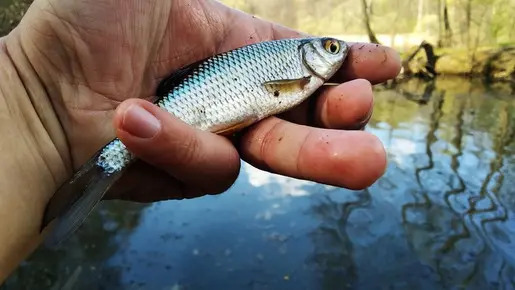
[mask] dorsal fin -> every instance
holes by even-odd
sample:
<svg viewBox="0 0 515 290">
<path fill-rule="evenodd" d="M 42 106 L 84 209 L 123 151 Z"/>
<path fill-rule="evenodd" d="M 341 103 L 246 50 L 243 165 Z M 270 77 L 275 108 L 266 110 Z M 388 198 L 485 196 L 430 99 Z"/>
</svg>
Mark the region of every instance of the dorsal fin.
<svg viewBox="0 0 515 290">
<path fill-rule="evenodd" d="M 157 100 L 163 97 L 166 95 L 176 87 L 197 68 L 211 57 L 207 57 L 179 69 L 173 72 L 162 80 L 157 87 L 156 92 Z"/>
</svg>

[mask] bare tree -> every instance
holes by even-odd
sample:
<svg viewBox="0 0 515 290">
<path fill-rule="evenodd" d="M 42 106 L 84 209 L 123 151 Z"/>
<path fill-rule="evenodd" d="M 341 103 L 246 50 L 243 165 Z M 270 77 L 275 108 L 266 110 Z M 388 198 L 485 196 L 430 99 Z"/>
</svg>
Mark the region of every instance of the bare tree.
<svg viewBox="0 0 515 290">
<path fill-rule="evenodd" d="M 379 42 L 376 36 L 371 27 L 369 10 L 367 0 L 361 0 L 362 6 L 362 10 L 363 22 L 369 38 L 372 43 L 376 43 L 379 44 Z"/>
<path fill-rule="evenodd" d="M 453 34 L 450 23 L 448 9 L 448 5 L 447 0 L 443 0 L 443 12 L 444 32 L 444 46 L 451 46 L 452 42 L 452 34 Z"/>
</svg>

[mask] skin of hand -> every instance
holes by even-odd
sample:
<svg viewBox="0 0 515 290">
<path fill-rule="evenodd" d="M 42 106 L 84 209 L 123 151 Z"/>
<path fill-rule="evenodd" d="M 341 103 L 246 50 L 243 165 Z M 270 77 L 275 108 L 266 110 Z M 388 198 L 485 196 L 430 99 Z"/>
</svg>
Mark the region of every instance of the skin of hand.
<svg viewBox="0 0 515 290">
<path fill-rule="evenodd" d="M 353 44 L 348 60 L 335 80 L 343 83 L 338 86 L 326 88 L 302 105 L 282 115 L 266 119 L 231 139 L 194 129 L 149 102 L 160 80 L 178 68 L 211 55 L 252 43 L 274 39 L 307 36 L 298 32 L 227 7 L 216 1 L 172 0 L 168 1 L 111 0 L 59 1 L 55 0 L 35 0 L 18 26 L 8 35 L 0 39 L 0 100 L 4 103 L 0 108 L 2 138 L 0 146 L 5 154 L 0 158 L 0 173 L 3 177 L 0 195 L 0 230 L 4 235 L 0 250 L 0 279 L 4 280 L 41 242 L 39 227 L 46 204 L 59 185 L 95 152 L 117 135 L 140 159 L 110 192 L 108 198 L 144 202 L 175 198 L 188 198 L 224 192 L 232 185 L 240 170 L 240 158 L 261 169 L 288 176 L 354 189 L 362 189 L 372 184 L 383 174 L 387 163 L 384 147 L 376 137 L 361 130 L 370 118 L 373 104 L 372 85 L 394 77 L 400 72 L 400 57 L 393 49 L 373 44 Z"/>
</svg>

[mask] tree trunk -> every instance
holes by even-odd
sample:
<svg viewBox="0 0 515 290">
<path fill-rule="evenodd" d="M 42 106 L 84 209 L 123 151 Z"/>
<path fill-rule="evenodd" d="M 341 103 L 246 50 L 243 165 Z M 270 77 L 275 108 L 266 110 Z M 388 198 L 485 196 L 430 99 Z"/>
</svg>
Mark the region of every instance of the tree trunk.
<svg viewBox="0 0 515 290">
<path fill-rule="evenodd" d="M 442 21 L 443 23 L 442 16 L 442 0 L 437 0 L 438 2 L 438 7 L 437 5 L 438 13 L 438 38 L 437 47 L 441 48 L 443 45 L 443 36 Z"/>
<path fill-rule="evenodd" d="M 466 45 L 468 50 L 470 50 L 471 42 L 471 24 L 472 4 L 472 0 L 468 0 L 466 6 L 466 23 L 465 27 L 466 31 Z"/>
<path fill-rule="evenodd" d="M 443 16 L 445 32 L 444 42 L 444 46 L 451 46 L 452 44 L 452 30 L 450 24 L 448 12 L 448 9 L 447 0 L 443 0 Z"/>
<path fill-rule="evenodd" d="M 370 21 L 370 17 L 368 7 L 367 0 L 361 0 L 362 6 L 363 20 L 370 42 L 374 43 L 379 44 L 379 42 L 374 33 L 371 27 Z"/>
<path fill-rule="evenodd" d="M 417 18 L 416 27 L 416 31 L 421 31 L 422 29 L 422 24 L 424 5 L 424 0 L 418 0 L 418 5 Z M 396 14 L 399 15 L 400 13 Z"/>
<path fill-rule="evenodd" d="M 439 56 L 435 54 L 433 47 L 429 42 L 423 41 L 417 48 L 414 52 L 409 55 L 406 59 L 402 61 L 402 66 L 404 71 L 403 74 L 407 76 L 415 75 L 429 79 L 434 79 L 438 74 L 435 68 L 438 60 Z M 412 60 L 413 60 L 420 50 L 424 50 L 427 60 L 423 68 L 420 68 L 415 74 L 411 69 L 409 65 Z"/>
</svg>

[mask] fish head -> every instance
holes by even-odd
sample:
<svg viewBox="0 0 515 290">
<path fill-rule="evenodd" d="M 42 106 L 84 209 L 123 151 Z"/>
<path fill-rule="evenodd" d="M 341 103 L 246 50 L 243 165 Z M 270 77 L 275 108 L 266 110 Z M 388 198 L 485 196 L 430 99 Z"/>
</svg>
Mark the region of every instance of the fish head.
<svg viewBox="0 0 515 290">
<path fill-rule="evenodd" d="M 307 41 L 301 46 L 302 58 L 304 64 L 310 73 L 323 80 L 324 81 L 328 81 L 341 67 L 347 56 L 350 49 L 350 46 L 344 41 L 328 37 L 323 37 L 319 38 L 313 38 Z"/>
</svg>

